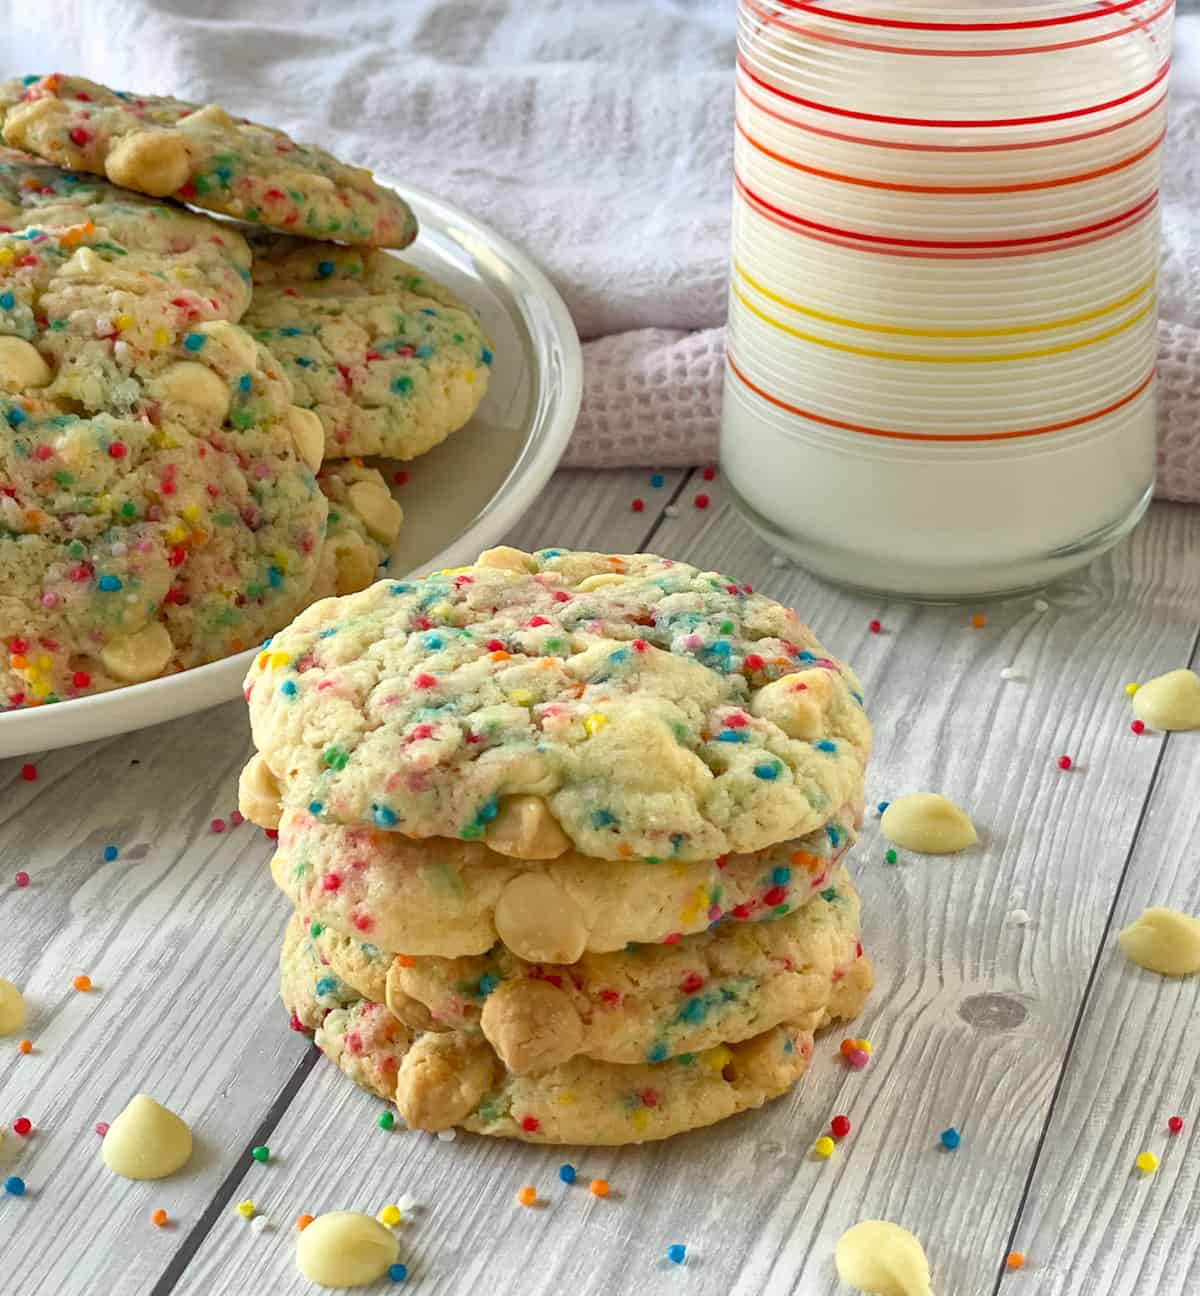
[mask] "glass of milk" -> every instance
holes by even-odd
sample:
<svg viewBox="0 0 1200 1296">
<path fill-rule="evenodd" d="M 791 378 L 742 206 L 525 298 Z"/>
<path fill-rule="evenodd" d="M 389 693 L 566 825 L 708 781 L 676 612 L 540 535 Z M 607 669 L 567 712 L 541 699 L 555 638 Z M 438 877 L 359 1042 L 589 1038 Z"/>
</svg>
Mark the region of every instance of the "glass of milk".
<svg viewBox="0 0 1200 1296">
<path fill-rule="evenodd" d="M 798 562 L 837 583 L 917 598 L 948 599 L 1029 589 L 1086 563 L 1130 531 L 1149 504 L 1155 463 L 1155 366 L 1160 169 L 1174 0 L 912 0 L 739 0 L 733 240 L 721 461 L 728 483 L 753 526 Z"/>
</svg>

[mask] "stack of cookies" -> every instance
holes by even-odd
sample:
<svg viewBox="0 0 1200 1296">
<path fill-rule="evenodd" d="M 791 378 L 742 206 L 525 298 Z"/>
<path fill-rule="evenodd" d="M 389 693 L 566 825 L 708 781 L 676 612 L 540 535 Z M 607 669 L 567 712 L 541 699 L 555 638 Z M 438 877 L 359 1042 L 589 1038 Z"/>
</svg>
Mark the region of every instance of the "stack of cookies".
<svg viewBox="0 0 1200 1296">
<path fill-rule="evenodd" d="M 859 905 L 844 864 L 861 810 L 870 732 L 854 673 L 828 655 L 793 612 L 723 576 L 658 557 L 499 549 L 484 553 L 474 566 L 374 587 L 311 607 L 261 651 L 245 683 L 257 753 L 241 776 L 241 812 L 278 835 L 272 875 L 293 906 L 281 957 L 282 996 L 293 1018 L 354 1081 L 396 1105 L 409 1127 L 435 1131 L 455 1126 L 486 1134 L 547 1142 L 616 1144 L 661 1138 L 716 1121 L 786 1092 L 808 1067 L 816 1029 L 859 1012 L 872 977 L 859 940 Z"/>
<path fill-rule="evenodd" d="M 23 77 L 0 85 L 0 232 L 0 644 L 0 708 L 62 701 L 194 666 L 252 647 L 314 600 L 366 587 L 390 553 L 403 517 L 383 474 L 360 456 L 410 459 L 467 422 L 485 393 L 492 356 L 477 319 L 444 288 L 379 248 L 406 246 L 417 234 L 409 206 L 364 171 L 212 106 L 113 91 L 80 77 Z"/>
</svg>

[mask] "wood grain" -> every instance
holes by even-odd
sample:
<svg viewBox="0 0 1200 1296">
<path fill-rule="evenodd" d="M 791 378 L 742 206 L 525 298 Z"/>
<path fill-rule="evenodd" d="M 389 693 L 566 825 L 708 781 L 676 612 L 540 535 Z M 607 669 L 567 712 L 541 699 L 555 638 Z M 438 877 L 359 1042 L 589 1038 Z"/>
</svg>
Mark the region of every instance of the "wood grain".
<svg viewBox="0 0 1200 1296">
<path fill-rule="evenodd" d="M 205 1210 L 221 1208 L 238 1174 L 310 1051 L 301 1037 L 289 1033 L 278 1004 L 275 963 L 285 910 L 266 872 L 271 846 L 250 824 L 215 835 L 209 822 L 235 809 L 237 773 L 251 750 L 243 705 L 239 701 L 184 721 L 36 759 L 36 782 L 20 778 L 21 760 L 0 763 L 0 973 L 25 988 L 34 1013 L 26 1032 L 37 1047 L 29 1057 L 17 1053 L 15 1040 L 0 1040 L 0 1123 L 28 1115 L 37 1130 L 27 1141 L 8 1132 L 0 1149 L 0 1176 L 19 1174 L 29 1186 L 25 1198 L 0 1196 L 0 1291 L 32 1296 L 143 1295 L 188 1251 L 193 1228 L 206 1229 Z M 615 536 L 632 545 L 649 528 L 683 474 L 670 474 L 662 491 L 645 490 L 649 473 L 612 474 L 603 491 L 579 474 L 564 474 L 527 515 L 512 541 L 531 545 L 551 531 L 566 544 L 607 547 Z M 119 1181 L 101 1166 L 93 1123 L 112 1119 L 137 1090 L 147 1091 L 185 1116 L 201 1140 L 189 1173 L 157 1185 Z M 148 1214 L 162 1206 L 175 1223 L 164 1231 L 151 1227 Z M 635 489 L 647 497 L 646 513 L 634 516 L 628 507 Z M 83 972 L 98 988 L 83 996 L 70 985 Z M 9 881 L 19 868 L 31 874 L 31 886 L 19 890 Z M 106 864 L 101 853 L 108 842 L 119 846 L 120 858 Z M 273 1166 L 259 1172 L 265 1183 L 278 1182 L 281 1170 Z"/>
<path fill-rule="evenodd" d="M 1187 562 L 1200 538 L 1200 517 L 1181 509 L 1157 508 L 1128 545 L 1050 595 L 1051 609 L 1039 617 L 1029 599 L 986 607 L 987 627 L 974 631 L 967 610 L 877 606 L 770 563 L 770 552 L 721 503 L 719 486 L 691 478 L 680 494 L 677 514 L 650 528 L 651 548 L 721 568 L 796 606 L 863 675 L 878 735 L 871 799 L 931 786 L 969 805 L 984 831 L 982 848 L 958 859 L 884 862 L 873 819 L 858 851 L 868 945 L 876 957 L 880 983 L 862 1027 L 876 1048 L 868 1071 L 849 1074 L 836 1058 L 837 1036 L 822 1041 L 813 1070 L 790 1100 L 668 1144 L 616 1151 L 552 1151 L 462 1137 L 452 1143 L 376 1128 L 379 1107 L 322 1061 L 305 1079 L 272 1138 L 279 1164 L 248 1169 L 229 1197 L 254 1196 L 282 1227 L 256 1239 L 226 1209 L 173 1289 L 185 1294 L 307 1290 L 290 1265 L 294 1215 L 338 1207 L 371 1210 L 412 1191 L 426 1206 L 403 1232 L 405 1259 L 424 1292 L 561 1293 L 676 1292 L 684 1280 L 690 1293 L 833 1293 L 832 1250 L 840 1231 L 864 1215 L 894 1218 L 922 1235 L 934 1263 L 937 1291 L 967 1296 L 992 1293 L 1089 976 L 1157 764 L 1153 745 L 1134 742 L 1120 719 L 1121 690 L 1133 662 L 1184 659 L 1196 636 L 1200 564 Z M 564 1159 L 611 1180 L 616 1195 L 604 1202 L 558 1184 L 554 1168 Z M 851 1116 L 855 1131 L 828 1164 L 810 1158 L 811 1143 L 839 1110 Z M 664 1260 L 665 1248 L 678 1241 L 690 1246 L 686 1278 Z M 537 1185 L 547 1205 L 531 1212 L 514 1204 L 523 1183 Z M 952 1123 L 964 1133 L 957 1153 L 941 1150 L 937 1134 Z M 1005 924 L 1017 906 L 1036 916 L 1027 930 Z M 703 512 L 690 503 L 701 488 L 714 500 Z M 1012 664 L 1024 678 L 1004 683 L 998 672 Z M 1068 774 L 1056 767 L 1064 751 L 1077 763 Z M 885 621 L 882 636 L 866 630 L 873 615 Z M 1081 1281 L 1063 1290 L 1096 1291 Z"/>
</svg>

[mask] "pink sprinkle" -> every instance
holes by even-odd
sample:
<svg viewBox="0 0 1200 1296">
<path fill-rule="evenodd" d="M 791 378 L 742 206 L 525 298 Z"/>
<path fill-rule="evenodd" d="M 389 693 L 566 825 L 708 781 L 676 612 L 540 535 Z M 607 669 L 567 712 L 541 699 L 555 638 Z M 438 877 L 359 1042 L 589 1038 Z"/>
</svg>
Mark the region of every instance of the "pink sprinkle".
<svg viewBox="0 0 1200 1296">
<path fill-rule="evenodd" d="M 245 821 L 244 816 L 236 809 L 231 812 L 230 818 L 230 822 L 233 827 L 240 827 Z"/>
<path fill-rule="evenodd" d="M 665 944 L 672 945 L 677 943 L 681 940 L 682 932 L 674 932 L 664 937 L 663 942 Z"/>
<path fill-rule="evenodd" d="M 30 883 L 30 875 L 24 871 L 18 871 L 14 877 L 14 883 L 19 888 L 26 888 Z"/>
<path fill-rule="evenodd" d="M 355 928 L 360 931 L 365 932 L 370 930 L 373 924 L 372 920 L 368 915 L 359 913 L 353 916 L 352 921 Z"/>
<path fill-rule="evenodd" d="M 708 467 L 703 470 L 702 476 L 705 481 L 713 481 L 716 475 L 716 471 L 713 467 Z"/>
<path fill-rule="evenodd" d="M 219 818 L 215 818 L 210 821 L 210 832 L 218 834 L 223 833 L 226 829 L 226 823 L 224 819 Z"/>
<path fill-rule="evenodd" d="M 415 678 L 413 682 L 415 687 L 421 689 L 429 689 L 434 687 L 437 683 L 436 677 L 427 673 L 419 673 Z"/>
<path fill-rule="evenodd" d="M 405 485 L 409 479 L 409 475 L 407 471 L 403 470 L 397 470 L 392 477 L 393 483 L 397 485 Z"/>
<path fill-rule="evenodd" d="M 700 510 L 707 509 L 711 500 L 707 494 L 701 493 L 695 496 L 694 503 L 695 507 Z"/>
<path fill-rule="evenodd" d="M 35 765 L 27 763 L 22 765 L 20 772 L 22 780 L 29 782 L 35 781 L 37 777 L 37 770 Z"/>
<path fill-rule="evenodd" d="M 874 634 L 879 634 L 882 630 L 882 623 L 877 619 L 873 619 L 868 624 L 869 631 Z"/>
<path fill-rule="evenodd" d="M 295 1013 L 292 1013 L 289 1024 L 291 1029 L 299 1033 L 307 1034 L 308 1030 L 305 1026 L 299 1019 Z"/>
<path fill-rule="evenodd" d="M 1065 771 L 1071 769 L 1073 764 L 1071 756 L 1066 755 L 1058 757 L 1058 767 Z"/>
<path fill-rule="evenodd" d="M 631 503 L 631 511 L 637 513 L 641 513 L 645 507 L 644 500 L 640 498 L 634 498 Z"/>
<path fill-rule="evenodd" d="M 94 1127 L 96 1134 L 103 1138 L 107 1133 L 109 1129 L 109 1123 L 101 1121 L 96 1123 Z"/>
<path fill-rule="evenodd" d="M 278 839 L 279 833 L 278 829 L 268 828 L 263 829 L 265 837 L 273 841 Z"/>
<path fill-rule="evenodd" d="M 847 1054 L 847 1062 L 850 1067 L 856 1070 L 862 1070 L 868 1065 L 869 1059 L 869 1055 L 863 1050 L 859 1048 L 855 1048 Z"/>
<path fill-rule="evenodd" d="M 535 628 L 551 624 L 549 620 L 539 615 L 536 615 L 527 621 L 526 626 L 529 628 Z"/>
<path fill-rule="evenodd" d="M 1184 1125 L 1182 1118 L 1176 1115 L 1169 1118 L 1168 1123 L 1168 1128 L 1171 1134 L 1176 1135 L 1182 1132 Z"/>
<path fill-rule="evenodd" d="M 570 601 L 570 596 L 564 591 L 555 591 L 553 595 L 554 601 L 561 603 L 566 603 Z"/>
<path fill-rule="evenodd" d="M 1140 720 L 1134 720 L 1130 726 L 1131 731 L 1136 735 L 1140 735 L 1144 733 L 1145 729 L 1145 724 Z"/>
<path fill-rule="evenodd" d="M 52 609 L 58 606 L 60 599 L 57 593 L 50 591 L 46 591 L 41 596 L 41 605 L 45 608 Z"/>
</svg>

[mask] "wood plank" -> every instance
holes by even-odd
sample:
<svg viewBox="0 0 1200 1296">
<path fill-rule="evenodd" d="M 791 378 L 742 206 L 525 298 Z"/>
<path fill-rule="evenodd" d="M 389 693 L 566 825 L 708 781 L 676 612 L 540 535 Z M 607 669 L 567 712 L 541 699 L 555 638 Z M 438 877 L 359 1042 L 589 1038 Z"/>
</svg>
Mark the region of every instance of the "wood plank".
<svg viewBox="0 0 1200 1296">
<path fill-rule="evenodd" d="M 1116 933 L 1149 906 L 1163 905 L 1200 915 L 1200 874 L 1195 865 L 1200 836 L 1200 733 L 1145 736 L 1139 741 L 1162 762 L 1145 821 L 1128 864 L 1125 883 L 1096 953 L 1096 979 L 1066 1067 L 1065 1078 L 1015 1234 L 1015 1249 L 1026 1252 L 1039 1296 L 1086 1290 L 1184 1296 L 1200 1289 L 1200 1159 L 1196 1153 L 1200 1107 L 1197 978 L 1167 980 L 1130 965 L 1116 945 Z M 1187 662 L 1165 648 L 1124 664 L 1131 679 L 1146 679 Z M 1148 1149 L 1161 1159 L 1154 1177 L 1143 1177 L 1134 1167 L 1136 1156 Z M 1114 729 L 1128 724 L 1128 708 L 1113 700 L 1105 708 Z M 1184 1132 L 1176 1138 L 1167 1131 L 1167 1119 L 1176 1113 L 1185 1118 Z M 1191 665 L 1200 664 L 1200 653 L 1193 651 Z"/>
<path fill-rule="evenodd" d="M 882 1215 L 907 1223 L 925 1239 L 941 1292 L 971 1296 L 991 1291 L 1088 972 L 1153 773 L 1156 753 L 1114 724 L 1102 701 L 1118 695 L 1130 662 L 1181 654 L 1192 641 L 1200 564 L 1187 562 L 1200 540 L 1200 516 L 1181 509 L 1159 508 L 1129 544 L 1055 591 L 1043 617 L 1028 599 L 989 606 L 985 630 L 970 627 L 970 610 L 877 606 L 770 563 L 770 553 L 722 503 L 720 481 L 703 486 L 714 503 L 696 510 L 694 477 L 651 539 L 653 550 L 718 566 L 796 605 L 863 674 L 878 735 L 871 800 L 932 786 L 970 806 L 984 833 L 982 848 L 963 858 L 884 864 L 875 819 L 869 819 L 858 854 L 868 945 L 876 957 L 879 984 L 861 1028 L 876 1048 L 869 1070 L 850 1074 L 836 1057 L 838 1035 L 823 1040 L 812 1071 L 792 1098 L 705 1132 L 641 1149 L 552 1151 L 462 1136 L 452 1143 L 375 1128 L 378 1105 L 322 1061 L 305 1080 L 272 1139 L 282 1158 L 266 1177 L 251 1167 L 232 1196 L 253 1196 L 282 1228 L 257 1239 L 226 1214 L 206 1237 L 176 1289 L 179 1293 L 305 1292 L 290 1262 L 295 1215 L 337 1208 L 375 1210 L 407 1190 L 427 1206 L 403 1234 L 405 1259 L 424 1292 L 460 1292 L 486 1286 L 495 1296 L 677 1291 L 681 1280 L 692 1294 L 835 1291 L 831 1255 L 838 1233 L 863 1216 Z M 610 1180 L 619 1197 L 602 1202 L 558 1184 L 553 1169 L 564 1159 Z M 855 1131 L 828 1164 L 810 1158 L 811 1143 L 839 1110 L 851 1116 Z M 519 1208 L 513 1194 L 524 1182 L 536 1185 L 549 1202 L 541 1212 Z M 662 1257 L 675 1241 L 691 1248 L 685 1280 Z M 1005 915 L 1018 905 L 1037 912 L 1036 925 L 1024 931 L 1005 925 Z M 942 1151 L 937 1133 L 952 1122 L 964 1131 L 959 1152 Z M 1025 680 L 1001 682 L 1000 669 L 1016 663 Z M 1069 774 L 1055 765 L 1064 750 L 1078 761 Z M 884 619 L 884 635 L 867 632 L 872 616 Z"/>
<path fill-rule="evenodd" d="M 36 759 L 37 781 L 20 778 L 21 761 L 0 761 L 0 973 L 25 988 L 34 1011 L 27 1031 L 36 1052 L 22 1057 L 14 1040 L 0 1041 L 0 1122 L 27 1115 L 38 1129 L 28 1141 L 8 1132 L 0 1149 L 0 1176 L 17 1173 L 29 1186 L 24 1199 L 0 1195 L 0 1289 L 35 1296 L 144 1295 L 168 1268 L 237 1166 L 247 1164 L 260 1127 L 309 1050 L 280 1020 L 276 983 L 277 949 L 284 911 L 266 869 L 271 845 L 250 825 L 214 835 L 208 823 L 236 807 L 236 775 L 251 751 L 243 705 L 239 701 L 192 719 Z M 646 512 L 632 515 L 628 501 L 649 474 L 568 474 L 554 480 L 511 539 L 527 544 L 550 532 L 567 545 L 636 547 L 683 474 L 670 474 L 662 491 L 645 490 Z M 147 1091 L 185 1116 L 202 1141 L 190 1172 L 159 1185 L 126 1183 L 110 1175 L 101 1164 L 93 1122 L 112 1119 L 137 1090 Z M 176 1223 L 165 1231 L 152 1228 L 148 1214 L 161 1205 Z M 83 972 L 98 988 L 83 996 L 70 985 Z M 9 881 L 19 868 L 31 874 L 31 886 L 19 890 Z M 103 863 L 103 846 L 117 844 L 119 859 Z"/>
</svg>

